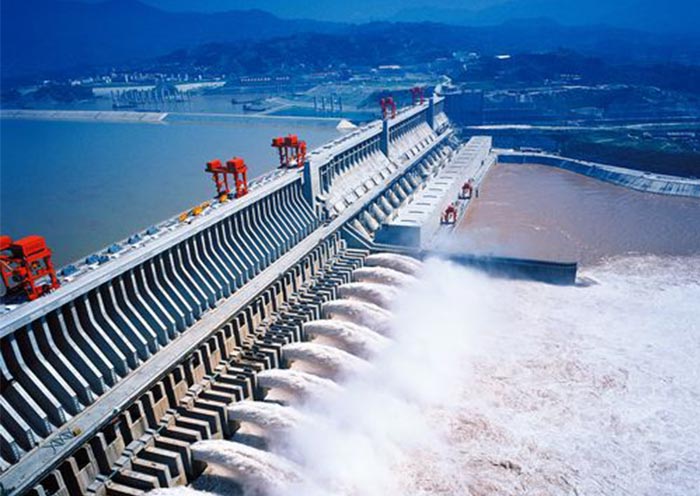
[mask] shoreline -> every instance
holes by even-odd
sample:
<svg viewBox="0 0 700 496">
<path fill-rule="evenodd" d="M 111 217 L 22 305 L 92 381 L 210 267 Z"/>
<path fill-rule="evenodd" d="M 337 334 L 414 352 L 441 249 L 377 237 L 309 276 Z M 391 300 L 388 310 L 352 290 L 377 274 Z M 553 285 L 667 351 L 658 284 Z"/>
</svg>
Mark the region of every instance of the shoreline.
<svg viewBox="0 0 700 496">
<path fill-rule="evenodd" d="M 178 112 L 147 112 L 125 111 L 95 110 L 49 110 L 27 109 L 0 109 L 0 119 L 17 120 L 33 120 L 56 121 L 146 123 L 153 124 L 166 123 L 234 123 L 241 124 L 266 121 L 273 122 L 295 121 L 299 123 L 329 126 L 335 126 L 344 119 L 337 117 L 284 116 L 264 114 L 242 114 L 212 113 L 200 112 L 196 113 Z"/>
<path fill-rule="evenodd" d="M 126 122 L 141 122 L 156 123 L 164 121 L 168 114 L 163 112 L 142 112 L 120 111 L 60 110 L 41 110 L 19 109 L 2 109 L 0 112 L 0 119 L 27 120 L 49 120 L 72 121 Z"/>
</svg>

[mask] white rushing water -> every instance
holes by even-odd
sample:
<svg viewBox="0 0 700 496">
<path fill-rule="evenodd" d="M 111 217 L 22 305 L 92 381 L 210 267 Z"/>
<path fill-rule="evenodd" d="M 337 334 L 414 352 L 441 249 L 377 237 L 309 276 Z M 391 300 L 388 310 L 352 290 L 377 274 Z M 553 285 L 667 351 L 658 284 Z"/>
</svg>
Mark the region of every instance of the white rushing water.
<svg viewBox="0 0 700 496">
<path fill-rule="evenodd" d="M 224 440 L 207 440 L 195 443 L 191 448 L 193 459 L 205 463 L 221 478 L 228 477 L 235 480 L 243 487 L 247 494 L 263 494 L 272 491 L 288 490 L 296 486 L 305 484 L 301 468 L 287 460 L 272 453 L 236 442 Z"/>
<path fill-rule="evenodd" d="M 250 423 L 262 429 L 268 434 L 277 434 L 297 426 L 304 421 L 304 417 L 299 411 L 292 407 L 288 406 L 284 406 L 274 403 L 248 400 L 235 403 L 231 405 L 227 408 L 227 413 L 229 420 Z"/>
<path fill-rule="evenodd" d="M 581 271 L 582 285 L 570 288 L 523 281 L 496 280 L 446 262 L 428 260 L 418 283 L 409 286 L 394 305 L 392 340 L 365 368 L 345 377 L 341 394 L 310 395 L 297 407 L 308 421 L 298 423 L 275 441 L 271 463 L 261 451 L 253 457 L 227 453 L 197 458 L 213 460 L 215 470 L 227 470 L 223 480 L 200 488 L 231 495 L 220 483 L 228 477 L 243 481 L 247 494 L 324 496 L 483 495 L 697 495 L 700 481 L 700 311 L 700 258 L 620 258 Z"/>
<path fill-rule="evenodd" d="M 307 335 L 312 337 L 319 336 L 329 338 L 345 351 L 364 358 L 368 358 L 377 353 L 389 344 L 389 340 L 383 336 L 368 328 L 351 322 L 339 320 L 325 319 L 307 322 L 303 326 Z"/>
<path fill-rule="evenodd" d="M 355 282 L 341 285 L 338 288 L 339 295 L 343 298 L 356 299 L 374 304 L 385 309 L 391 308 L 392 303 L 396 300 L 398 293 L 398 289 L 394 287 L 383 284 L 362 282 Z"/>
<path fill-rule="evenodd" d="M 363 267 L 353 271 L 353 280 L 357 282 L 362 282 L 375 283 L 394 286 L 405 286 L 415 281 L 415 277 L 393 269 L 384 267 Z"/>
<path fill-rule="evenodd" d="M 186 487 L 180 487 L 168 488 L 156 489 L 147 493 L 150 496 L 218 496 L 218 494 L 206 491 L 197 490 L 192 488 Z"/>
<path fill-rule="evenodd" d="M 311 371 L 319 373 L 320 375 L 334 377 L 346 376 L 369 368 L 369 363 L 362 359 L 340 349 L 330 346 L 307 342 L 286 344 L 282 348 L 282 354 L 285 360 L 292 362 L 300 361 L 311 367 Z"/>
<path fill-rule="evenodd" d="M 365 265 L 369 267 L 376 267 L 374 266 L 389 268 L 411 275 L 417 275 L 420 271 L 423 263 L 414 258 L 402 255 L 389 253 L 377 253 L 368 256 L 365 260 Z"/>
<path fill-rule="evenodd" d="M 315 421 L 292 431 L 282 454 L 299 464 L 307 484 L 299 495 L 524 495 L 681 495 L 696 494 L 700 483 L 700 376 L 700 259 L 627 258 L 582 271 L 582 276 L 597 283 L 575 287 L 559 287 L 524 281 L 495 280 L 445 262 L 429 261 L 419 284 L 411 286 L 397 304 L 393 344 L 377 356 L 373 368 L 345 382 L 345 393 L 306 404 L 304 412 Z M 283 489 L 270 494 L 290 494 Z"/>
<path fill-rule="evenodd" d="M 272 369 L 259 372 L 257 376 L 258 385 L 262 388 L 267 389 L 279 389 L 290 394 L 299 400 L 303 400 L 312 395 L 317 397 L 329 394 L 339 393 L 343 390 L 333 381 L 316 375 L 297 370 L 287 369 Z"/>
<path fill-rule="evenodd" d="M 322 305 L 322 311 L 325 316 L 337 320 L 343 320 L 367 327 L 374 331 L 384 335 L 390 334 L 392 327 L 392 314 L 376 305 L 362 301 L 350 300 L 333 300 L 327 302 Z"/>
</svg>

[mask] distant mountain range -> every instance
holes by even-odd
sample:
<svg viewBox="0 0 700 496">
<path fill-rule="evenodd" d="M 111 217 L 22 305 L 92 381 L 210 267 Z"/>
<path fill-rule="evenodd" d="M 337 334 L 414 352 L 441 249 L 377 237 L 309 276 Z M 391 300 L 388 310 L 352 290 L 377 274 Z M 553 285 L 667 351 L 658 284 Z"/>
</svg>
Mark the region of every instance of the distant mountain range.
<svg viewBox="0 0 700 496">
<path fill-rule="evenodd" d="M 158 56 L 176 50 L 210 42 L 229 42 L 239 40 L 257 40 L 303 32 L 337 32 L 343 27 L 332 23 L 303 20 L 284 20 L 261 10 L 235 11 L 213 14 L 189 12 L 177 13 L 164 11 L 134 0 L 111 0 L 93 4 L 71 1 L 39 0 L 2 0 L 0 20 L 3 77 L 7 77 L 79 67 L 113 65 Z"/>
<path fill-rule="evenodd" d="M 131 66 L 156 59 L 174 66 L 210 62 L 213 67 L 259 73 L 300 63 L 317 68 L 340 63 L 367 65 L 382 63 L 404 64 L 429 61 L 456 51 L 507 52 L 513 53 L 550 51 L 565 48 L 614 61 L 675 61 L 700 65 L 700 40 L 697 36 L 650 33 L 600 26 L 566 26 L 546 18 L 509 21 L 497 26 L 462 26 L 469 18 L 460 18 L 454 11 L 422 10 L 421 16 L 404 11 L 405 19 L 432 17 L 449 21 L 448 25 L 428 22 L 376 22 L 358 25 L 297 19 L 289 20 L 258 10 L 234 11 L 214 13 L 164 11 L 136 0 L 110 0 L 98 3 L 52 0 L 1 0 L 1 23 L 2 79 L 30 76 L 48 77 L 60 71 L 84 72 L 88 69 Z M 566 3 L 570 0 L 531 0 L 537 4 Z M 493 9 L 492 19 L 499 18 Z M 273 8 L 277 0 L 269 0 Z"/>
<path fill-rule="evenodd" d="M 700 18 L 700 3 L 695 0 L 481 0 L 306 0 L 297 3 L 286 0 L 174 0 L 142 0 L 146 3 L 170 11 L 201 11 L 212 12 L 239 9 L 261 8 L 283 18 L 306 18 L 339 22 L 402 21 L 429 21 L 455 24 L 472 25 L 499 24 L 515 18 L 547 17 L 563 24 L 576 25 L 604 24 L 614 27 L 663 32 L 683 32 L 687 34 L 698 33 L 697 25 Z M 100 0 L 82 0 L 95 2 Z"/>
<path fill-rule="evenodd" d="M 525 19 L 545 17 L 565 25 L 575 26 L 592 25 L 606 26 L 677 35 L 700 37 L 700 2 L 695 0 L 505 0 L 486 5 L 470 3 L 471 8 L 406 8 L 398 12 L 393 18 L 398 21 L 429 21 L 462 25 L 495 25 L 515 19 Z"/>
</svg>

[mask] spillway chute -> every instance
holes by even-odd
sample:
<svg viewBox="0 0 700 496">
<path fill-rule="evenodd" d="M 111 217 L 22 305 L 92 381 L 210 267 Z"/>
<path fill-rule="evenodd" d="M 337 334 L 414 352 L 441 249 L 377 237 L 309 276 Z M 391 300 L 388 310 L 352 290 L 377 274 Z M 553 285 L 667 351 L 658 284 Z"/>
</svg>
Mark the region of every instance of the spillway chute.
<svg viewBox="0 0 700 496">
<path fill-rule="evenodd" d="M 327 338 L 338 343 L 340 347 L 352 354 L 365 358 L 371 357 L 388 345 L 389 340 L 385 337 L 367 327 L 347 321 L 328 319 L 322 319 L 309 322 L 304 324 L 304 329 L 307 335 L 312 337 L 319 336 Z"/>
<path fill-rule="evenodd" d="M 209 440 L 196 442 L 191 448 L 193 459 L 215 467 L 218 476 L 227 476 L 239 483 L 244 489 L 254 494 L 266 494 L 289 490 L 295 486 L 300 486 L 304 481 L 301 475 L 300 467 L 286 459 L 272 453 L 236 442 L 224 440 Z"/>
<path fill-rule="evenodd" d="M 302 362 L 302 366 L 309 371 L 313 373 L 324 374 L 329 374 L 334 377 L 354 374 L 366 370 L 370 366 L 368 362 L 349 353 L 340 349 L 329 346 L 306 342 L 304 343 L 294 343 L 286 345 L 282 348 L 283 357 L 289 362 Z"/>
<path fill-rule="evenodd" d="M 197 490 L 192 488 L 181 486 L 183 487 L 163 488 L 159 488 L 148 492 L 148 496 L 218 496 L 217 494 L 206 491 Z"/>
<path fill-rule="evenodd" d="M 299 411 L 292 407 L 269 402 L 247 400 L 235 403 L 228 407 L 227 414 L 230 421 L 249 423 L 261 429 L 267 434 L 283 432 L 298 426 L 303 421 L 304 417 Z"/>
<path fill-rule="evenodd" d="M 377 266 L 375 267 L 365 267 L 357 269 L 353 272 L 352 277 L 355 282 L 361 282 L 374 283 L 400 287 L 405 286 L 415 281 L 415 277 L 400 271 L 394 269 Z"/>
<path fill-rule="evenodd" d="M 271 369 L 259 372 L 257 377 L 259 387 L 269 390 L 280 390 L 298 400 L 304 400 L 309 397 L 313 397 L 330 394 L 338 393 L 343 390 L 340 386 L 331 380 L 312 374 L 298 370 L 288 369 Z"/>
<path fill-rule="evenodd" d="M 398 294 L 398 290 L 396 288 L 383 284 L 367 282 L 353 282 L 339 286 L 338 291 L 341 298 L 356 299 L 374 304 L 385 309 L 389 309 L 395 300 Z"/>
<path fill-rule="evenodd" d="M 382 267 L 391 269 L 410 275 L 414 275 L 418 274 L 422 266 L 422 262 L 414 258 L 404 255 L 389 253 L 376 253 L 368 256 L 365 260 L 365 265 L 369 267 Z"/>
<path fill-rule="evenodd" d="M 322 311 L 326 318 L 348 321 L 368 328 L 383 335 L 389 335 L 391 331 L 392 314 L 376 305 L 362 301 L 350 300 L 335 300 L 327 302 L 322 305 Z"/>
</svg>

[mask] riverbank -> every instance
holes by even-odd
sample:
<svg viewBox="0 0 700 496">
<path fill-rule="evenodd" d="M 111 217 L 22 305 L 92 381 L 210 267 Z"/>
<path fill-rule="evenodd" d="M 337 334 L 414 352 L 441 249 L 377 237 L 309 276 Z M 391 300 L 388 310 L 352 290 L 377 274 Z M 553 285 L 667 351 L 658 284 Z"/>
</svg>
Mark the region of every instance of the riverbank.
<svg viewBox="0 0 700 496">
<path fill-rule="evenodd" d="M 595 179 L 643 192 L 667 195 L 700 198 L 700 179 L 685 178 L 676 176 L 652 173 L 643 171 L 574 159 L 548 154 L 499 149 L 496 151 L 499 163 L 520 164 L 537 164 L 554 167 L 584 175 Z"/>
<path fill-rule="evenodd" d="M 95 110 L 41 110 L 19 109 L 1 109 L 0 114 L 0 119 L 59 121 L 84 121 L 162 123 L 226 123 L 239 124 L 267 122 L 272 123 L 280 123 L 292 121 L 310 125 L 337 126 L 342 119 L 338 117 L 320 117 L 285 115 L 194 112 L 150 112 Z"/>
<path fill-rule="evenodd" d="M 2 109 L 0 112 L 0 119 L 37 120 L 85 121 L 126 122 L 144 122 L 155 123 L 164 121 L 168 114 L 159 112 L 106 111 L 58 110 L 39 110 L 17 109 Z"/>
</svg>

